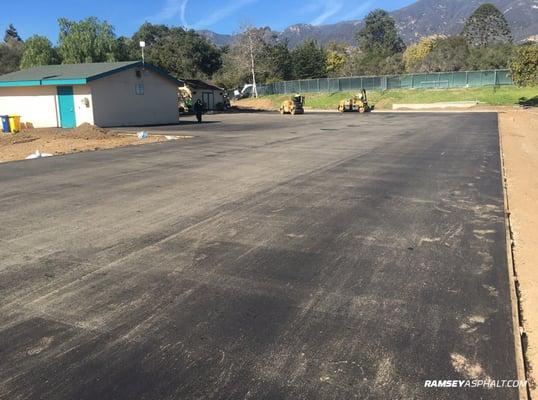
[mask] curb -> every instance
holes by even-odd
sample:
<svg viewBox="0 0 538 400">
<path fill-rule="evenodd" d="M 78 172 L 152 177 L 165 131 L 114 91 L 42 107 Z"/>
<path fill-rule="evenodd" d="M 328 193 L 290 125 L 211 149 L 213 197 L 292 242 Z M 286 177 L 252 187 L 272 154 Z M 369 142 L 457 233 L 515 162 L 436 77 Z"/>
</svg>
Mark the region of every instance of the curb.
<svg viewBox="0 0 538 400">
<path fill-rule="evenodd" d="M 525 387 L 518 386 L 519 400 L 531 400 L 530 381 L 530 377 L 529 367 L 525 353 L 525 340 L 526 335 L 524 330 L 523 323 L 522 309 L 518 287 L 518 280 L 517 271 L 514 258 L 514 248 L 513 233 L 511 224 L 507 182 L 501 131 L 499 121 L 498 122 L 498 129 L 503 193 L 504 205 L 505 226 L 506 248 L 512 313 L 512 321 L 514 337 L 514 344 L 518 379 L 528 381 Z"/>
</svg>

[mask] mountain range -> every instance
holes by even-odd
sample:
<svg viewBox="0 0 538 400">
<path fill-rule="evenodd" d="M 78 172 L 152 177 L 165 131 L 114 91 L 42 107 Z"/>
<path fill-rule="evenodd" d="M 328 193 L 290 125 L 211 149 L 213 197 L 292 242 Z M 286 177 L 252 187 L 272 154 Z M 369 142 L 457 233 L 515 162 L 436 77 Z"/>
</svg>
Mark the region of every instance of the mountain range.
<svg viewBox="0 0 538 400">
<path fill-rule="evenodd" d="M 419 0 L 410 5 L 390 13 L 395 20 L 400 35 L 406 43 L 416 42 L 423 37 L 436 34 L 443 35 L 451 35 L 458 34 L 461 30 L 465 21 L 480 4 L 487 3 L 492 3 L 504 14 L 512 30 L 513 37 L 516 42 L 528 40 L 538 40 L 538 0 Z M 363 20 L 352 20 L 326 25 L 296 24 L 288 27 L 280 32 L 274 32 L 280 40 L 288 40 L 289 46 L 293 47 L 307 39 L 314 39 L 323 45 L 333 41 L 355 45 L 354 35 L 363 25 Z M 198 31 L 210 39 L 214 44 L 221 46 L 230 44 L 233 40 L 234 35 L 220 34 L 208 30 Z"/>
</svg>

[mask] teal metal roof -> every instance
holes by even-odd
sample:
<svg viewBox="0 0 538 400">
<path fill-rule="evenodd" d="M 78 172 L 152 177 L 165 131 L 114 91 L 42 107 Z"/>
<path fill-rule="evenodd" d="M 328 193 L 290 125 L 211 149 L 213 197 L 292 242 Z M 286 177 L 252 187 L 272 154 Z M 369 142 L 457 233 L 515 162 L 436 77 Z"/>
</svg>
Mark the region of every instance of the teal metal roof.
<svg viewBox="0 0 538 400">
<path fill-rule="evenodd" d="M 141 61 L 129 61 L 127 62 L 97 63 L 73 64 L 49 65 L 36 67 L 7 74 L 0 76 L 0 87 L 10 87 L 17 86 L 21 87 L 28 86 L 63 85 L 76 85 L 85 84 L 93 80 L 99 79 L 127 69 L 143 65 Z M 180 82 L 165 72 L 150 64 L 145 63 L 145 67 L 154 71 L 180 85 Z"/>
</svg>

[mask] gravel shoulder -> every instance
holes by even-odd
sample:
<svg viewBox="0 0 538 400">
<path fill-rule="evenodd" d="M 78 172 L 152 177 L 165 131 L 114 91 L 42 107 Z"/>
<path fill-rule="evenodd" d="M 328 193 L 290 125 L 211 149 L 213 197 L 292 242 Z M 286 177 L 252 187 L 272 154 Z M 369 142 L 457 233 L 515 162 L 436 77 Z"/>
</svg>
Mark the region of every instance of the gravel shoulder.
<svg viewBox="0 0 538 400">
<path fill-rule="evenodd" d="M 511 224 L 514 242 L 514 260 L 518 277 L 522 304 L 524 328 L 527 336 L 528 344 L 526 351 L 526 356 L 530 366 L 531 375 L 535 382 L 538 366 L 538 271 L 535 266 L 538 255 L 538 187 L 538 110 L 515 110 L 499 113 L 499 123 L 504 161 Z M 534 396 L 538 395 L 536 384 L 532 382 Z"/>
</svg>

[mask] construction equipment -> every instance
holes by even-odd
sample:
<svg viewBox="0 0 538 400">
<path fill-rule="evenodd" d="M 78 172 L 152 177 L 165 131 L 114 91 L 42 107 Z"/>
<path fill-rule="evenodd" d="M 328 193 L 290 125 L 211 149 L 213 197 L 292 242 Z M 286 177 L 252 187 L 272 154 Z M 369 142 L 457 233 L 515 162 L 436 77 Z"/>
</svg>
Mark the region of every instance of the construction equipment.
<svg viewBox="0 0 538 400">
<path fill-rule="evenodd" d="M 369 112 L 373 110 L 373 106 L 369 106 L 367 98 L 366 91 L 365 89 L 361 89 L 361 91 L 350 99 L 341 100 L 338 107 L 338 111 L 343 112 L 361 112 L 359 113 Z"/>
<path fill-rule="evenodd" d="M 293 115 L 298 114 L 304 114 L 304 109 L 305 97 L 299 94 L 295 94 L 290 100 L 285 100 L 282 104 L 280 108 L 280 114 L 291 114 Z"/>
</svg>

